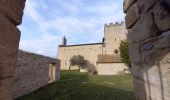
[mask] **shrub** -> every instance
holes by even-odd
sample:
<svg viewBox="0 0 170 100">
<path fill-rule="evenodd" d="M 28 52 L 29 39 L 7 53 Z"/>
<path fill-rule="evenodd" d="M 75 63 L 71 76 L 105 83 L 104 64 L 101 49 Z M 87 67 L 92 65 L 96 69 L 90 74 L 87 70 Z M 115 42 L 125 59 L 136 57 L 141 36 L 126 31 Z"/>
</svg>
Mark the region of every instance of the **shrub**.
<svg viewBox="0 0 170 100">
<path fill-rule="evenodd" d="M 122 40 L 124 41 L 121 41 L 119 49 L 120 49 L 120 55 L 122 59 L 123 63 L 124 63 L 129 66 L 131 65 L 130 58 L 129 57 L 129 53 L 128 44 L 127 40 Z"/>
</svg>

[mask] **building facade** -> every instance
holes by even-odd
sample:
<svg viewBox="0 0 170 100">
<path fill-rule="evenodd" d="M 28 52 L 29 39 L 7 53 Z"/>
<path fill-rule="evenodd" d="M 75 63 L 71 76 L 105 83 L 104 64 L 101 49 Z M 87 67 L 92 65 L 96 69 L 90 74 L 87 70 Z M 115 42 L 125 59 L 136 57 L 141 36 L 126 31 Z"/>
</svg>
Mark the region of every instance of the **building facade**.
<svg viewBox="0 0 170 100">
<path fill-rule="evenodd" d="M 109 25 L 105 24 L 104 29 L 104 35 L 103 42 L 99 43 L 83 44 L 71 45 L 67 45 L 67 40 L 64 36 L 63 38 L 62 45 L 59 45 L 58 50 L 58 59 L 60 59 L 61 63 L 61 70 L 77 69 L 76 67 L 72 67 L 70 64 L 70 59 L 75 55 L 80 55 L 84 57 L 89 62 L 88 67 L 96 67 L 97 65 L 99 55 L 110 55 L 119 56 L 120 54 L 119 49 L 119 45 L 121 41 L 122 40 L 126 39 L 126 31 L 125 27 L 124 22 L 118 23 L 120 22 L 115 22 L 117 23 L 110 23 Z"/>
</svg>

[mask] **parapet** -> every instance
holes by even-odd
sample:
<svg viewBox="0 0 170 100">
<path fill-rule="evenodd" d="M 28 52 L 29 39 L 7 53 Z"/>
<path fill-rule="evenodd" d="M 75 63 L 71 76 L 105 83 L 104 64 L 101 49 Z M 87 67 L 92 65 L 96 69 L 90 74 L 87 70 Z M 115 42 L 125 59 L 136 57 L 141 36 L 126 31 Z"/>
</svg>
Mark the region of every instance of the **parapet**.
<svg viewBox="0 0 170 100">
<path fill-rule="evenodd" d="M 124 21 L 120 21 L 122 22 L 118 22 L 106 24 L 105 23 L 105 27 L 117 26 L 121 26 L 124 25 Z"/>
</svg>

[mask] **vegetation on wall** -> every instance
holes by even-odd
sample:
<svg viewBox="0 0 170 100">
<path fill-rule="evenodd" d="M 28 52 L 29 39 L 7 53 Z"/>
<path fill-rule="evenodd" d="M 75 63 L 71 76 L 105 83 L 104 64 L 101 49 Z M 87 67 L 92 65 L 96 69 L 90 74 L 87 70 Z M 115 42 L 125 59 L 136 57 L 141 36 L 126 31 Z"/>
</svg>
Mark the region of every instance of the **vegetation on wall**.
<svg viewBox="0 0 170 100">
<path fill-rule="evenodd" d="M 79 55 L 76 56 L 75 54 L 70 60 L 71 67 L 72 66 L 78 66 L 80 70 L 80 66 L 82 68 L 86 68 L 86 64 L 87 62 L 84 58 L 83 56 Z"/>
<path fill-rule="evenodd" d="M 120 51 L 120 55 L 122 59 L 123 63 L 124 63 L 129 66 L 130 66 L 131 62 L 130 61 L 129 55 L 128 44 L 127 40 L 122 40 L 120 44 L 120 48 L 119 46 Z"/>
</svg>

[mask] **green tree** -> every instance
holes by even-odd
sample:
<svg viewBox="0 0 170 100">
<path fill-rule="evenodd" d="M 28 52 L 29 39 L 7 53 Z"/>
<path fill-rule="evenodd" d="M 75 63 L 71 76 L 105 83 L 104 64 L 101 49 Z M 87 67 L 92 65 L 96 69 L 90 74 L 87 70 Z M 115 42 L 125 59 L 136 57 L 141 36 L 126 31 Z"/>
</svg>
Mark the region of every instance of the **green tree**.
<svg viewBox="0 0 170 100">
<path fill-rule="evenodd" d="M 86 66 L 87 59 L 86 61 L 83 56 L 79 55 L 76 56 L 75 54 L 70 60 L 71 67 L 72 66 L 73 66 L 77 65 L 79 68 L 80 70 L 80 67 L 83 68 L 87 67 Z"/>
<path fill-rule="evenodd" d="M 120 48 L 119 46 L 120 51 L 120 55 L 122 59 L 123 63 L 124 63 L 129 66 L 131 65 L 130 58 L 129 57 L 129 53 L 128 44 L 127 40 L 122 40 L 120 44 Z"/>
</svg>

